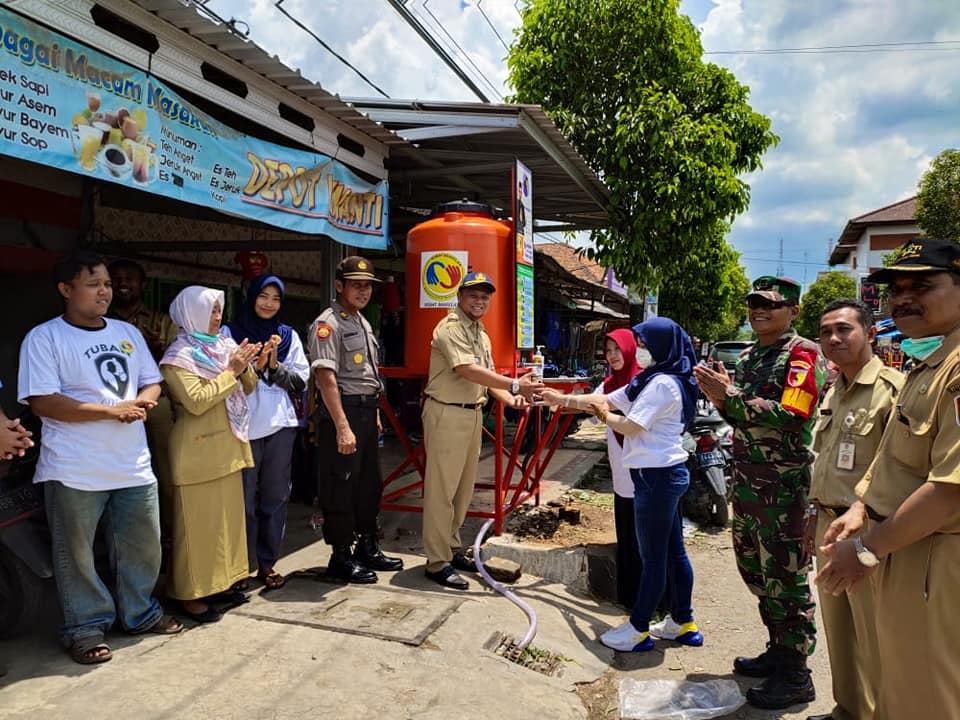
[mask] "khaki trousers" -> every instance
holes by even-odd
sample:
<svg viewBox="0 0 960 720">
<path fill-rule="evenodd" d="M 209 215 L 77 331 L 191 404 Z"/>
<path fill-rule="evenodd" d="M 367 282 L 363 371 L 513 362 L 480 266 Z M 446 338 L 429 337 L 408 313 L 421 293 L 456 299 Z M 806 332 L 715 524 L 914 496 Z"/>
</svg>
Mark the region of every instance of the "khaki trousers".
<svg viewBox="0 0 960 720">
<path fill-rule="evenodd" d="M 818 603 L 821 609 L 830 662 L 834 699 L 837 705 L 832 712 L 834 720 L 872 720 L 874 716 L 877 689 L 879 685 L 880 663 L 875 614 L 876 572 L 868 578 L 858 583 L 852 591 L 838 596 L 823 592 L 818 595 Z M 819 550 L 826 530 L 835 518 L 821 508 L 818 517 L 816 535 L 817 559 L 818 569 L 828 561 Z"/>
<path fill-rule="evenodd" d="M 878 691 L 876 720 L 908 720 L 923 718 L 942 720 L 960 720 L 960 624 L 957 620 L 957 602 L 960 585 L 960 534 L 935 534 L 892 554 L 883 560 L 877 572 L 877 620 L 879 649 L 883 664 L 883 678 Z"/>
<path fill-rule="evenodd" d="M 423 539 L 428 571 L 437 572 L 451 561 L 453 549 L 461 547 L 460 528 L 467 514 L 477 479 L 483 415 L 482 410 L 444 405 L 428 397 L 423 410 L 424 439 L 426 458 L 423 515 Z"/>
</svg>

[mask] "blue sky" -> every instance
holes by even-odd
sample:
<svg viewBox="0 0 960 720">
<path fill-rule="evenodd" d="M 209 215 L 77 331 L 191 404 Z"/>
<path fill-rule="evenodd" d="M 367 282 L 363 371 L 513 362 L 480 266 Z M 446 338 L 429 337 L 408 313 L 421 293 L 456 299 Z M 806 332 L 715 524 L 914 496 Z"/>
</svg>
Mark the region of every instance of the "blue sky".
<svg viewBox="0 0 960 720">
<path fill-rule="evenodd" d="M 954 0 L 927 0 L 919 4 L 893 0 L 683 0 L 682 9 L 700 30 L 707 60 L 725 66 L 750 88 L 753 107 L 769 116 L 782 142 L 764 157 L 764 169 L 746 178 L 752 187 L 751 209 L 736 220 L 730 237 L 751 277 L 776 271 L 781 237 L 785 274 L 809 283 L 824 269 L 830 240 L 838 236 L 849 218 L 915 194 L 919 177 L 938 151 L 960 145 L 960 5 Z M 282 0 L 282 8 L 302 21 L 392 97 L 476 101 L 475 97 L 432 53 L 384 0 Z M 408 6 L 489 92 L 507 93 L 504 42 L 509 43 L 520 20 L 514 0 L 408 0 Z M 226 18 L 236 17 L 250 25 L 250 38 L 327 89 L 344 96 L 370 96 L 376 92 L 281 14 L 273 0 L 209 0 L 209 6 Z M 915 50 L 899 44 L 884 52 L 863 52 L 869 48 L 845 48 L 843 52 L 808 51 L 801 54 L 747 54 L 734 51 L 917 42 L 940 43 Z"/>
</svg>

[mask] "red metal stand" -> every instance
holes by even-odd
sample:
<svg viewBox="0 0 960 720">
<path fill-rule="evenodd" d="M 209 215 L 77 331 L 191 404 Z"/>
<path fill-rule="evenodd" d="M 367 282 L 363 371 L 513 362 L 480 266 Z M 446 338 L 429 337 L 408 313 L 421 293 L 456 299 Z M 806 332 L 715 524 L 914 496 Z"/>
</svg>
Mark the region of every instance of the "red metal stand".
<svg viewBox="0 0 960 720">
<path fill-rule="evenodd" d="M 494 531 L 498 536 L 502 533 L 505 518 L 517 507 L 531 498 L 538 504 L 540 499 L 540 482 L 575 415 L 553 412 L 544 428 L 541 415 L 547 408 L 537 405 L 523 410 L 511 444 L 507 446 L 504 441 L 504 408 L 500 402 L 494 402 L 496 417 L 495 429 L 492 433 L 485 428 L 483 433 L 494 441 L 494 483 L 477 483 L 477 488 L 493 490 L 493 510 L 470 509 L 468 517 L 494 518 Z M 382 509 L 410 512 L 423 512 L 422 506 L 403 502 L 402 498 L 415 491 L 422 490 L 425 472 L 425 455 L 423 444 L 414 445 L 387 401 L 382 395 L 380 407 L 404 448 L 405 455 L 401 462 L 385 476 Z M 544 381 L 547 386 L 568 392 L 588 390 L 591 385 L 587 379 L 548 379 Z M 425 376 L 409 372 L 404 368 L 381 368 L 381 374 L 388 378 L 425 381 Z M 520 448 L 526 432 L 533 432 L 535 439 L 533 447 L 524 460 L 520 456 Z M 396 481 L 409 472 L 411 466 L 419 474 L 418 479 L 396 488 L 390 488 Z M 529 430 L 532 421 L 533 429 Z"/>
</svg>

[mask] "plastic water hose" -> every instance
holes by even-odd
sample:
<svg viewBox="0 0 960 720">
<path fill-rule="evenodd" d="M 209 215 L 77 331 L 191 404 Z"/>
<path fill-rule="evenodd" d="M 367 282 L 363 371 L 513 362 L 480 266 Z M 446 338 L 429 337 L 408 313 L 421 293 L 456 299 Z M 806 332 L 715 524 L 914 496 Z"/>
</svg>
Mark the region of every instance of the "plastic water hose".
<svg viewBox="0 0 960 720">
<path fill-rule="evenodd" d="M 481 544 L 486 534 L 495 520 L 490 519 L 483 525 L 475 539 L 473 547 L 474 551 L 473 559 L 479 573 L 490 587 L 504 596 L 520 608 L 527 615 L 529 626 L 527 633 L 517 647 L 521 651 L 527 647 L 535 637 L 537 628 L 537 615 L 531 606 L 522 600 L 506 587 L 492 578 L 484 566 L 481 557 Z"/>
</svg>

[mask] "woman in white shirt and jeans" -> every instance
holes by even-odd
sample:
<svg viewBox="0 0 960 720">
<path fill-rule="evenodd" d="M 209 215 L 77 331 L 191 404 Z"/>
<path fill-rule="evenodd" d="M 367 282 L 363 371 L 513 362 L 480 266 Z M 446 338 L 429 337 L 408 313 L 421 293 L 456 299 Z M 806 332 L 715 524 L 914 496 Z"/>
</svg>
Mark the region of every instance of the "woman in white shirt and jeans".
<svg viewBox="0 0 960 720">
<path fill-rule="evenodd" d="M 648 350 L 653 363 L 637 374 L 627 386 L 608 394 L 582 395 L 562 395 L 552 390 L 543 391 L 543 398 L 546 402 L 580 410 L 589 409 L 611 428 L 624 436 L 623 461 L 633 479 L 637 537 L 643 564 L 639 591 L 629 620 L 601 635 L 602 643 L 618 651 L 648 651 L 654 648 L 652 636 L 694 646 L 702 645 L 703 638 L 694 621 L 692 607 L 693 571 L 685 550 L 678 504 L 689 485 L 689 475 L 685 464 L 687 453 L 682 446 L 682 433 L 695 414 L 698 391 L 692 372 L 696 357 L 690 338 L 684 330 L 668 318 L 654 318 L 633 327 L 639 349 Z M 669 582 L 671 616 L 651 627 L 649 622 Z M 610 407 L 621 411 L 623 416 L 612 414 Z"/>
</svg>

